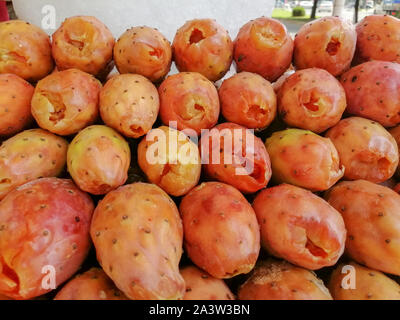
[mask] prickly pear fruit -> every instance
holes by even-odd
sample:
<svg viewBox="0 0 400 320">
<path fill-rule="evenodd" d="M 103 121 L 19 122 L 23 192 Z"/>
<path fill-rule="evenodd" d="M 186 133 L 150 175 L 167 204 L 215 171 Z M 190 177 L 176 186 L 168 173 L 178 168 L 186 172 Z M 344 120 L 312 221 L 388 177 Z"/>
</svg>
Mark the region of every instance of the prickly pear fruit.
<svg viewBox="0 0 400 320">
<path fill-rule="evenodd" d="M 398 146 L 395 140 L 389 132 L 378 123 L 364 118 L 356 117 L 351 117 L 342 120 L 326 133 L 326 137 L 330 138 L 337 150 L 339 154 L 341 164 L 346 168 L 344 175 L 345 179 L 352 180 L 362 179 L 377 183 L 383 182 L 392 177 L 396 170 L 399 160 Z"/>
<path fill-rule="evenodd" d="M 215 278 L 211 276 L 207 273 L 201 270 L 194 266 L 187 266 L 180 270 L 181 274 L 185 281 L 186 287 L 186 291 L 183 300 L 234 300 L 235 298 L 230 290 L 223 280 Z"/>
<path fill-rule="evenodd" d="M 392 135 L 396 142 L 399 150 L 400 150 L 400 125 L 399 125 L 395 127 L 394 127 L 389 130 L 389 133 Z M 396 171 L 396 175 L 399 176 L 400 176 L 400 167 L 398 166 Z"/>
<path fill-rule="evenodd" d="M 275 256 L 282 258 L 296 265 L 312 270 L 334 265 L 343 253 L 346 239 L 346 231 L 343 219 L 339 213 L 325 201 L 311 192 L 292 185 L 283 184 L 278 186 L 266 189 L 260 192 L 255 199 L 253 205 L 261 229 L 261 244 L 267 251 Z"/>
<path fill-rule="evenodd" d="M 182 223 L 176 205 L 166 193 L 156 185 L 143 183 L 126 185 L 108 193 L 98 205 L 94 214 L 91 227 L 91 234 L 96 250 L 98 260 L 106 273 L 114 282 L 129 298 L 137 300 L 146 299 L 177 299 L 182 298 L 185 290 L 185 283 L 179 272 L 179 261 L 181 257 L 183 236 Z"/>
<path fill-rule="evenodd" d="M 272 259 L 265 261 L 261 261 L 253 271 L 250 277 L 239 289 L 238 296 L 239 300 L 332 300 L 332 297 L 322 281 L 311 271 L 298 267 L 292 265 L 285 261 L 280 261 Z"/>
<path fill-rule="evenodd" d="M 67 157 L 67 164 L 69 173 L 77 185 L 83 190 L 96 195 L 104 194 L 124 184 L 127 179 L 127 174 L 130 164 L 130 149 L 128 144 L 121 135 L 114 130 L 104 125 L 94 125 L 85 128 L 78 134 L 75 137 L 68 148 Z"/>
<path fill-rule="evenodd" d="M 117 289 L 111 279 L 107 276 L 103 270 L 99 268 L 91 268 L 90 270 L 76 276 L 66 284 L 63 287 L 57 294 L 54 300 L 129 300 L 118 288 Z"/>
<path fill-rule="evenodd" d="M 186 251 L 191 260 L 199 267 L 214 277 L 221 279 L 226 278 L 231 278 L 239 274 L 250 272 L 257 260 L 260 248 L 260 232 L 255 213 L 251 206 L 240 192 L 232 186 L 217 182 L 206 182 L 193 189 L 181 200 L 180 211 L 183 221 Z"/>
<path fill-rule="evenodd" d="M 400 275 L 400 195 L 389 188 L 363 180 L 342 182 L 333 187 L 325 196 L 326 200 L 337 210 L 342 214 L 347 231 L 346 250 L 347 254 L 357 262 L 367 266 L 370 268 L 393 274 Z"/>
<path fill-rule="evenodd" d="M 381 272 L 364 267 L 354 262 L 347 262 L 338 265 L 331 275 L 329 283 L 329 288 L 332 295 L 335 300 L 400 300 L 400 285 L 390 278 Z M 344 287 L 345 283 L 349 287 Z M 353 275 L 354 280 L 351 279 Z"/>
<path fill-rule="evenodd" d="M 342 75 L 340 80 L 346 92 L 347 100 L 347 107 L 346 111 L 350 114 L 359 116 L 377 121 L 385 127 L 391 127 L 400 123 L 400 64 L 380 61 L 370 61 L 354 67 Z"/>
<path fill-rule="evenodd" d="M 339 180 L 344 175 L 344 167 L 340 165 L 339 156 L 337 151 L 330 139 L 322 137 L 312 132 L 298 129 L 288 129 L 274 133 L 271 137 L 266 140 L 266 147 L 271 160 L 273 178 L 278 182 L 288 183 L 314 191 L 318 191 L 327 190 Z"/>
<path fill-rule="evenodd" d="M 71 277 L 79 268 L 85 259 L 90 247 L 89 227 L 94 207 L 92 201 L 88 195 L 78 189 L 70 179 L 44 178 L 29 182 L 13 190 L 0 203 L 0 293 L 16 299 L 28 299 L 42 295 L 52 290 L 42 284 L 44 277 L 55 276 L 54 283 L 50 280 L 50 284 L 59 285 Z"/>
<path fill-rule="evenodd" d="M 16 187 L 32 180 L 43 177 L 50 177 L 59 175 L 62 172 L 65 165 L 68 145 L 67 141 L 60 137 L 41 129 L 30 129 L 22 132 L 4 141 L 0 148 L 0 201 L 8 193 Z"/>
</svg>

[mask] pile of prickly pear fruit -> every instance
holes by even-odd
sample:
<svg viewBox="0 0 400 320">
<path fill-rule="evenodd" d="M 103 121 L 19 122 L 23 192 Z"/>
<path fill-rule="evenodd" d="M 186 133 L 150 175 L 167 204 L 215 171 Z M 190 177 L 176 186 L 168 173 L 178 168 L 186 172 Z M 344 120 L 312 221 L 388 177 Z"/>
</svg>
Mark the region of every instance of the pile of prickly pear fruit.
<svg viewBox="0 0 400 320">
<path fill-rule="evenodd" d="M 400 299 L 400 174 L 398 146 L 400 142 L 400 20 L 394 17 L 374 15 L 365 18 L 355 26 L 337 17 L 321 18 L 304 25 L 293 40 L 281 22 L 264 16 L 246 23 L 233 41 L 223 26 L 213 19 L 193 19 L 180 28 L 171 42 L 159 31 L 147 26 L 137 26 L 127 30 L 117 41 L 107 27 L 95 17 L 79 16 L 66 19 L 50 39 L 39 27 L 17 20 L 0 23 L 0 256 L 0 299 L 115 300 L 173 299 L 198 300 L 265 300 Z M 168 76 L 173 61 L 180 72 Z"/>
</svg>

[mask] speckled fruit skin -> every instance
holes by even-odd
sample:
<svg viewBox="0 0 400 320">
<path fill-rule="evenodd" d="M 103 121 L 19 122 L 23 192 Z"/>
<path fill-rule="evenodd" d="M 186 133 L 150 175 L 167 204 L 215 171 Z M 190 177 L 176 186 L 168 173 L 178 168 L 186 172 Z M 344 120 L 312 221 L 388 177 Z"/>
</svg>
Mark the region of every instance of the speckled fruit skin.
<svg viewBox="0 0 400 320">
<path fill-rule="evenodd" d="M 248 72 L 241 72 L 224 81 L 219 89 L 219 94 L 222 114 L 227 121 L 239 124 L 252 129 L 262 129 L 267 127 L 275 119 L 277 107 L 276 95 L 270 82 L 266 80 L 257 74 Z"/>
<path fill-rule="evenodd" d="M 92 268 L 89 270 L 76 276 L 64 285 L 62 289 L 57 294 L 54 300 L 129 300 L 118 288 L 117 289 L 111 279 L 107 276 L 103 270 L 99 268 Z"/>
<path fill-rule="evenodd" d="M 139 143 L 138 150 L 138 163 L 150 182 L 156 184 L 170 195 L 175 196 L 181 196 L 185 194 L 198 184 L 201 172 L 201 161 L 198 146 L 193 142 L 182 132 L 166 126 L 162 126 L 153 130 Z M 165 159 L 161 159 L 155 163 L 151 163 L 152 158 L 148 158 L 157 152 L 160 157 L 165 156 Z M 158 134 L 162 134 L 166 138 L 162 142 L 160 137 L 156 143 L 155 138 Z"/>
<path fill-rule="evenodd" d="M 272 82 L 278 79 L 290 66 L 292 59 L 294 45 L 293 41 L 286 28 L 282 23 L 277 20 L 265 17 L 260 17 L 245 24 L 240 30 L 234 42 L 234 58 L 238 72 L 245 71 L 256 73 L 268 80 Z"/>
<path fill-rule="evenodd" d="M 67 164 L 69 173 L 77 185 L 83 190 L 96 195 L 105 194 L 114 189 L 124 184 L 126 180 L 131 158 L 129 144 L 116 131 L 106 126 L 100 125 L 88 126 L 78 134 L 72 141 L 69 146 L 67 154 Z"/>
<path fill-rule="evenodd" d="M 288 129 L 274 133 L 271 137 L 266 140 L 266 147 L 271 160 L 273 179 L 279 183 L 288 183 L 314 191 L 320 191 L 327 190 L 343 177 L 345 169 L 340 163 L 339 156 L 337 151 L 330 139 L 322 137 L 310 131 L 298 129 Z"/>
<path fill-rule="evenodd" d="M 119 188 L 109 193 L 105 197 L 98 205 L 95 211 L 91 227 L 91 235 L 96 248 L 97 258 L 103 269 L 116 285 L 121 290 L 131 299 L 137 300 L 148 299 L 179 299 L 183 297 L 185 290 L 185 283 L 179 272 L 179 261 L 181 257 L 183 236 L 182 224 L 177 207 L 170 197 L 160 188 L 153 184 L 141 183 L 134 183 Z"/>
<path fill-rule="evenodd" d="M 389 15 L 370 15 L 361 20 L 356 26 L 357 36 L 357 46 L 354 60 L 357 64 L 372 60 L 377 60 L 395 62 L 400 63 L 400 19 Z"/>
<path fill-rule="evenodd" d="M 67 18 L 55 32 L 52 36 L 52 53 L 58 69 L 63 70 L 72 68 L 76 68 L 88 73 L 95 75 L 99 74 L 106 69 L 112 58 L 114 43 L 114 38 L 110 30 L 100 21 L 96 18 L 91 16 L 75 16 Z"/>
<path fill-rule="evenodd" d="M 48 35 L 38 27 L 27 22 L 19 20 L 0 22 L 0 53 L 1 57 L 0 66 L 0 73 L 13 73 L 28 81 L 37 81 L 49 74 L 53 69 L 53 61 L 51 53 L 51 45 Z"/>
<path fill-rule="evenodd" d="M 384 274 L 378 271 L 364 267 L 354 262 L 350 262 L 348 263 L 343 263 L 338 265 L 336 269 L 332 272 L 329 283 L 329 289 L 332 295 L 335 300 L 400 300 L 400 285 Z M 355 276 L 355 288 L 343 288 L 342 284 L 343 280 L 348 285 L 348 280 L 343 278 L 350 274 L 351 271 Z M 349 269 L 344 269 L 344 273 L 341 271 L 346 267 Z"/>
<path fill-rule="evenodd" d="M 400 148 L 400 125 L 394 127 L 388 131 L 392 135 L 396 142 L 399 150 Z M 400 168 L 398 167 L 397 166 L 396 175 L 396 176 L 400 176 Z"/>
<path fill-rule="evenodd" d="M 256 213 L 261 232 L 261 244 L 267 251 L 277 257 L 283 258 L 296 265 L 312 270 L 334 265 L 343 253 L 346 239 L 346 231 L 343 219 L 340 214 L 325 201 L 311 192 L 292 185 L 284 184 L 271 188 L 265 189 L 258 194 L 253 203 L 253 207 Z"/>
<path fill-rule="evenodd" d="M 377 183 L 383 182 L 391 178 L 395 172 L 399 162 L 399 156 L 397 143 L 390 133 L 378 123 L 364 118 L 356 117 L 351 117 L 342 120 L 326 133 L 326 137 L 330 138 L 337 150 L 339 154 L 341 164 L 346 168 L 344 178 L 348 180 L 355 180 L 362 179 Z"/>
<path fill-rule="evenodd" d="M 230 290 L 223 280 L 215 278 L 211 276 L 207 273 L 194 266 L 187 266 L 180 270 L 181 274 L 185 281 L 186 287 L 186 291 L 183 300 L 234 300 L 235 298 Z"/>
<path fill-rule="evenodd" d="M 200 268 L 206 271 L 216 279 L 231 278 L 239 274 L 251 272 L 257 260 L 260 248 L 260 232 L 255 213 L 251 206 L 240 192 L 232 186 L 217 182 L 205 182 L 195 188 L 184 197 L 180 205 L 180 212 L 183 220 L 185 249 L 190 259 Z"/>
<path fill-rule="evenodd" d="M 233 123 L 223 123 L 216 126 L 201 137 L 200 146 L 202 160 L 204 171 L 211 178 L 230 184 L 244 193 L 253 193 L 267 186 L 272 174 L 270 159 L 265 147 L 261 139 L 257 137 L 250 131 L 244 127 Z"/>
<path fill-rule="evenodd" d="M 302 26 L 296 36 L 294 43 L 294 64 L 297 69 L 303 69 L 315 67 L 327 70 L 334 76 L 338 76 L 344 72 L 349 68 L 355 52 L 357 37 L 356 31 L 352 23 L 343 20 L 337 17 L 324 17 L 308 23 Z"/>
<path fill-rule="evenodd" d="M 101 117 L 106 124 L 118 131 L 125 136 L 132 138 L 138 138 L 144 135 L 151 129 L 157 118 L 159 110 L 159 98 L 157 89 L 149 80 L 142 76 L 137 74 L 124 74 L 112 77 L 104 86 L 100 94 L 100 111 Z"/>
<path fill-rule="evenodd" d="M 177 67 L 180 72 L 197 72 L 201 74 L 211 81 L 216 81 L 222 78 L 230 68 L 233 58 L 233 44 L 228 32 L 213 19 L 194 19 L 186 22 L 182 27 L 178 29 L 173 41 L 172 47 L 174 60 Z"/>
<path fill-rule="evenodd" d="M 359 116 L 377 121 L 385 127 L 391 127 L 400 123 L 400 64 L 380 61 L 370 61 L 354 67 L 341 76 L 340 80 L 346 92 L 347 100 L 347 107 L 346 111 L 350 114 Z"/>
<path fill-rule="evenodd" d="M 220 106 L 218 92 L 213 83 L 199 73 L 191 72 L 186 72 L 173 75 L 164 80 L 159 88 L 160 104 L 160 117 L 163 123 L 168 126 L 170 121 L 176 121 L 177 130 L 192 129 L 199 135 L 202 129 L 210 129 L 217 123 L 220 110 Z"/>
<path fill-rule="evenodd" d="M 147 78 L 153 82 L 159 82 L 167 75 L 170 70 L 172 58 L 172 50 L 169 42 L 158 30 L 145 26 L 135 27 L 129 29 L 121 35 L 114 47 L 114 60 L 118 71 L 122 74 L 129 73 L 140 74 Z"/>
<path fill-rule="evenodd" d="M 47 178 L 32 181 L 15 189 L 0 202 L 0 293 L 15 299 L 28 299 L 39 296 L 51 291 L 51 289 L 43 289 L 42 280 L 45 276 L 42 272 L 42 268 L 47 265 L 54 266 L 56 273 L 56 285 L 63 283 L 77 271 L 85 259 L 90 247 L 89 227 L 94 207 L 92 201 L 89 196 L 81 191 L 69 179 Z"/>
<path fill-rule="evenodd" d="M 0 74 L 0 136 L 9 136 L 17 133 L 22 130 L 30 124 L 32 120 L 31 111 L 31 101 L 34 90 L 34 87 L 25 80 L 14 74 Z"/>
<path fill-rule="evenodd" d="M 6 196 L 14 188 L 32 180 L 43 177 L 50 177 L 59 175 L 63 171 L 66 161 L 66 157 L 68 145 L 67 141 L 53 134 L 41 129 L 30 129 L 22 132 L 4 141 L 0 147 L 0 200 Z"/>
<path fill-rule="evenodd" d="M 38 82 L 32 99 L 31 108 L 32 114 L 40 127 L 54 133 L 61 135 L 71 135 L 91 124 L 97 119 L 99 111 L 99 96 L 102 85 L 98 80 L 91 75 L 77 69 L 70 69 L 53 73 Z"/>
<path fill-rule="evenodd" d="M 285 261 L 281 261 L 271 259 L 259 262 L 249 278 L 239 289 L 238 296 L 239 300 L 332 300 L 332 297 L 322 281 L 311 271 L 298 267 L 292 265 Z"/>
<path fill-rule="evenodd" d="M 298 71 L 286 79 L 278 93 L 278 108 L 280 117 L 287 125 L 319 133 L 323 132 L 339 122 L 346 107 L 346 95 L 344 90 L 338 80 L 325 70 L 316 68 L 311 68 Z"/>
<path fill-rule="evenodd" d="M 347 254 L 357 262 L 377 270 L 398 275 L 400 274 L 400 195 L 389 188 L 375 184 L 371 182 L 363 180 L 341 182 L 334 187 L 325 195 L 325 199 L 336 209 L 342 214 L 347 231 L 346 250 Z"/>
</svg>

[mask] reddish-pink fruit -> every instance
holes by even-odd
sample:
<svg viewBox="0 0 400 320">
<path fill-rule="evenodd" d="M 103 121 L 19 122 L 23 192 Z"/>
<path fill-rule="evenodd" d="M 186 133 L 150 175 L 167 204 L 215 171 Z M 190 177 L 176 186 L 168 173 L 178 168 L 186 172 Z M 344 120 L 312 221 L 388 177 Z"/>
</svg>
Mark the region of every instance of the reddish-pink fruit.
<svg viewBox="0 0 400 320">
<path fill-rule="evenodd" d="M 272 82 L 278 79 L 289 67 L 292 61 L 293 49 L 293 41 L 284 24 L 277 20 L 265 17 L 260 17 L 245 24 L 240 30 L 234 42 L 234 57 L 238 72 L 245 71 L 257 73 L 266 79 Z"/>
<path fill-rule="evenodd" d="M 400 125 L 397 126 L 389 130 L 389 132 L 393 137 L 395 140 L 399 149 L 400 149 Z M 399 176 L 400 176 L 400 167 L 398 166 L 396 171 L 396 175 Z"/>
<path fill-rule="evenodd" d="M 260 232 L 255 213 L 251 206 L 240 192 L 232 186 L 217 182 L 206 182 L 193 189 L 181 200 L 180 211 L 183 221 L 186 251 L 189 257 L 197 266 L 206 271 L 212 276 L 220 279 L 225 278 L 231 278 L 239 274 L 251 272 L 257 260 L 260 248 Z"/>
<path fill-rule="evenodd" d="M 285 123 L 290 126 L 308 130 L 318 133 L 322 132 L 333 126 L 339 122 L 346 107 L 346 95 L 344 90 L 338 80 L 325 70 L 314 68 L 297 71 L 286 79 L 279 91 L 278 96 L 278 109 L 280 116 Z"/>
<path fill-rule="evenodd" d="M 141 183 L 126 185 L 108 193 L 96 208 L 91 225 L 91 234 L 96 250 L 98 260 L 106 274 L 113 280 L 117 287 L 121 290 L 131 299 L 137 300 L 146 299 L 179 299 L 183 297 L 185 289 L 185 283 L 179 272 L 179 262 L 181 257 L 183 236 L 182 224 L 177 207 L 170 197 L 160 188 L 153 184 Z"/>
<path fill-rule="evenodd" d="M 51 276 L 50 272 L 55 272 L 55 284 L 59 285 L 71 277 L 80 267 L 87 255 L 90 245 L 89 227 L 94 207 L 92 201 L 89 196 L 78 189 L 71 180 L 54 178 L 43 178 L 28 183 L 15 189 L 0 202 L 0 293 L 16 299 L 28 299 L 39 296 L 51 291 L 42 285 L 42 281 Z"/>
<path fill-rule="evenodd" d="M 355 29 L 352 23 L 343 20 L 337 17 L 324 17 L 308 23 L 302 26 L 296 36 L 294 43 L 294 64 L 297 69 L 303 69 L 315 67 L 327 70 L 334 76 L 338 76 L 344 72 L 349 68 L 355 52 L 357 37 Z"/>
<path fill-rule="evenodd" d="M 341 76 L 341 82 L 346 92 L 347 100 L 347 112 L 351 114 L 374 120 L 386 127 L 391 127 L 400 123 L 400 64 L 380 61 L 370 61 L 354 67 Z"/>
<path fill-rule="evenodd" d="M 282 258 L 296 265 L 312 270 L 334 265 L 343 253 L 346 237 L 346 231 L 343 219 L 339 213 L 324 200 L 307 190 L 287 184 L 278 186 L 261 191 L 254 200 L 253 207 L 256 213 L 261 232 L 261 242 L 263 247 L 274 256 Z"/>
<path fill-rule="evenodd" d="M 326 137 L 330 138 L 338 151 L 341 164 L 345 167 L 344 177 L 349 180 L 355 180 L 362 179 L 377 183 L 384 182 L 393 176 L 399 163 L 399 157 L 398 148 L 395 140 L 386 129 L 377 122 L 358 117 L 351 117 L 342 120 L 327 132 Z"/>
</svg>

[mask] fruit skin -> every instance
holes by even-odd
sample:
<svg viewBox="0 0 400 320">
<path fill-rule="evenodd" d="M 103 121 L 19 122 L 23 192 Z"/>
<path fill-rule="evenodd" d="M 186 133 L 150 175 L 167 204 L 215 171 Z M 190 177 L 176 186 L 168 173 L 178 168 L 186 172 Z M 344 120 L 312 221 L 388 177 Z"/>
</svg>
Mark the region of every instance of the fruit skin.
<svg viewBox="0 0 400 320">
<path fill-rule="evenodd" d="M 201 74 L 211 81 L 216 81 L 222 78 L 230 68 L 233 58 L 233 43 L 227 31 L 213 19 L 195 19 L 186 22 L 182 27 L 178 29 L 173 41 L 172 48 L 174 60 L 177 67 L 180 72 L 197 72 Z"/>
<path fill-rule="evenodd" d="M 234 300 L 235 298 L 230 290 L 223 280 L 214 278 L 205 272 L 201 270 L 194 266 L 187 266 L 180 270 L 181 274 L 185 281 L 186 287 L 186 291 L 183 300 Z"/>
<path fill-rule="evenodd" d="M 125 136 L 132 138 L 138 138 L 144 135 L 151 129 L 157 118 L 159 110 L 159 97 L 157 89 L 149 80 L 142 76 L 137 74 L 124 74 L 112 77 L 105 85 L 100 94 L 100 111 L 101 117 L 106 124 L 118 131 Z"/>
<path fill-rule="evenodd" d="M 0 200 L 6 196 L 13 189 L 29 181 L 44 177 L 50 177 L 59 175 L 63 171 L 66 161 L 66 157 L 68 145 L 67 141 L 60 137 L 41 129 L 30 129 L 22 132 L 4 141 L 0 147 Z"/>
<path fill-rule="evenodd" d="M 256 73 L 260 75 L 269 81 L 273 82 L 279 78 L 290 66 L 292 59 L 294 43 L 285 26 L 277 20 L 265 17 L 260 17 L 245 24 L 240 30 L 234 42 L 234 58 L 238 72 L 245 71 Z"/>
<path fill-rule="evenodd" d="M 377 121 L 385 127 L 391 127 L 400 123 L 400 92 L 398 89 L 400 86 L 400 65 L 396 63 L 377 61 L 370 61 L 354 67 L 342 75 L 340 80 L 346 92 L 347 100 L 347 108 L 346 110 L 349 114 L 359 116 Z"/>
<path fill-rule="evenodd" d="M 34 87 L 25 80 L 14 74 L 0 74 L 0 136 L 9 136 L 18 133 L 26 127 L 32 122 L 31 109 L 31 101 L 34 90 Z"/>
<path fill-rule="evenodd" d="M 122 74 L 129 73 L 140 74 L 147 78 L 153 82 L 159 82 L 167 75 L 171 67 L 172 55 L 172 50 L 169 41 L 156 29 L 144 26 L 140 27 L 134 27 L 129 29 L 121 35 L 114 47 L 114 60 L 118 71 Z"/>
<path fill-rule="evenodd" d="M 160 104 L 160 117 L 163 123 L 168 126 L 170 121 L 177 121 L 176 127 L 178 130 L 191 129 L 195 131 L 199 136 L 201 129 L 209 129 L 216 125 L 219 117 L 220 107 L 218 92 L 213 83 L 199 73 L 191 72 L 186 72 L 173 75 L 164 80 L 159 88 Z"/>
<path fill-rule="evenodd" d="M 200 147 L 204 172 L 211 178 L 230 184 L 244 193 L 253 193 L 267 186 L 272 174 L 270 159 L 262 140 L 254 135 L 251 131 L 242 126 L 232 123 L 227 122 L 218 125 L 201 137 L 200 143 Z"/>
<path fill-rule="evenodd" d="M 329 289 L 332 295 L 335 300 L 400 300 L 400 288 L 399 284 L 381 272 L 364 267 L 354 262 L 353 262 L 339 264 L 336 269 L 332 272 L 329 283 Z M 347 275 L 350 275 L 350 272 L 354 272 L 355 278 L 355 288 L 350 288 L 346 289 L 342 287 L 343 280 L 347 283 L 346 279 L 342 279 Z M 344 274 L 342 270 L 346 266 L 352 267 L 351 271 L 344 269 Z"/>
<path fill-rule="evenodd" d="M 91 236 L 96 248 L 97 258 L 103 269 L 116 285 L 128 297 L 135 300 L 150 299 L 181 299 L 185 291 L 185 283 L 179 272 L 179 261 L 181 257 L 183 236 L 182 223 L 176 205 L 164 191 L 155 185 L 144 183 L 135 183 L 126 185 L 108 193 L 98 205 L 94 214 L 91 227 Z"/>
<path fill-rule="evenodd" d="M 27 183 L 15 189 L 6 196 L 0 203 L 0 293 L 15 299 L 30 299 L 44 294 L 52 290 L 43 288 L 42 280 L 46 276 L 42 272 L 43 267 L 49 265 L 54 267 L 56 272 L 56 285 L 61 284 L 72 276 L 79 268 L 85 259 L 90 247 L 89 227 L 94 207 L 92 201 L 88 195 L 78 189 L 70 179 L 42 178 Z M 15 277 L 19 277 L 16 283 Z"/>
<path fill-rule="evenodd" d="M 124 184 L 126 180 L 131 158 L 129 144 L 116 131 L 106 126 L 100 125 L 94 125 L 85 128 L 77 134 L 68 147 L 67 158 L 67 162 L 68 170 L 75 183 L 83 190 L 96 195 L 105 194 L 114 189 Z"/>
<path fill-rule="evenodd" d="M 389 273 L 400 275 L 400 196 L 394 191 L 389 188 L 363 180 L 342 182 L 333 187 L 325 196 L 325 199 L 342 214 L 347 231 L 346 249 L 347 255 L 357 262 L 370 268 Z"/>
<path fill-rule="evenodd" d="M 346 168 L 344 178 L 348 180 L 355 180 L 362 179 L 377 183 L 384 182 L 393 176 L 399 163 L 399 156 L 397 143 L 390 133 L 377 122 L 358 117 L 351 117 L 342 120 L 326 133 L 326 137 L 330 138 L 337 150 L 339 154 L 341 164 Z"/>
<path fill-rule="evenodd" d="M 284 184 L 278 186 L 262 190 L 254 200 L 253 205 L 261 230 L 261 244 L 267 251 L 277 257 L 282 258 L 296 265 L 312 270 L 334 265 L 343 253 L 346 239 L 346 231 L 343 219 L 339 213 L 325 201 L 311 192 L 292 185 Z"/>
<path fill-rule="evenodd" d="M 278 93 L 278 109 L 280 116 L 284 122 L 290 126 L 312 131 L 316 133 L 321 133 L 339 122 L 346 107 L 346 95 L 344 90 L 338 80 L 325 70 L 316 68 L 311 68 L 297 71 L 286 79 Z"/>
<path fill-rule="evenodd" d="M 314 67 L 324 69 L 331 73 L 333 76 L 337 76 L 349 69 L 352 60 L 355 52 L 357 35 L 353 24 L 337 17 L 324 17 L 308 23 L 302 26 L 296 36 L 294 43 L 294 62 L 296 69 L 304 69 Z"/>
<path fill-rule="evenodd" d="M 150 182 L 156 184 L 169 194 L 175 196 L 181 196 L 185 194 L 198 184 L 201 172 L 201 161 L 198 146 L 193 142 L 182 132 L 166 126 L 162 126 L 151 130 L 145 138 L 143 138 L 138 147 L 138 163 Z M 160 158 L 153 156 L 156 152 Z M 157 142 L 154 140 L 158 137 Z"/>
<path fill-rule="evenodd" d="M 88 73 L 95 75 L 99 74 L 106 69 L 112 58 L 114 43 L 114 38 L 110 30 L 100 21 L 96 18 L 91 16 L 75 16 L 67 18 L 55 32 L 52 36 L 52 53 L 58 69 L 63 70 L 72 68 L 76 68 Z"/>
<path fill-rule="evenodd" d="M 358 23 L 356 27 L 357 35 L 357 46 L 354 59 L 357 64 L 372 60 L 388 61 L 400 63 L 400 53 L 399 49 L 400 45 L 400 19 L 389 15 L 371 15 L 366 17 Z"/>
<path fill-rule="evenodd" d="M 222 114 L 227 121 L 236 123 L 252 129 L 262 129 L 267 127 L 274 119 L 276 115 L 277 105 L 275 93 L 270 82 L 264 79 L 257 74 L 248 72 L 241 72 L 224 81 L 219 89 L 219 94 Z"/>
<path fill-rule="evenodd" d="M 260 248 L 260 232 L 255 213 L 251 206 L 240 192 L 232 186 L 217 182 L 206 182 L 191 190 L 182 200 L 180 206 L 180 212 L 183 220 L 185 249 L 190 259 L 199 267 L 207 272 L 212 276 L 220 279 L 231 278 L 239 274 L 251 272 L 257 260 Z"/>
<path fill-rule="evenodd" d="M 28 81 L 37 81 L 49 74 L 53 69 L 53 61 L 51 53 L 51 47 L 50 40 L 47 34 L 38 27 L 22 20 L 11 20 L 0 23 L 0 53 L 2 57 L 0 64 L 0 73 L 13 73 Z"/>
<path fill-rule="evenodd" d="M 394 127 L 389 130 L 389 133 L 392 135 L 396 142 L 399 149 L 400 149 L 400 125 L 399 125 L 395 127 Z M 400 176 L 400 168 L 398 167 L 396 171 L 396 176 Z"/>
<path fill-rule="evenodd" d="M 107 276 L 103 270 L 99 268 L 91 268 L 90 270 L 76 276 L 64 285 L 62 289 L 58 292 L 54 300 L 129 300 L 118 288 L 117 289 L 111 279 Z"/>
<path fill-rule="evenodd" d="M 292 265 L 285 261 L 270 259 L 268 260 L 259 262 L 249 278 L 239 289 L 238 296 L 239 300 L 332 300 L 332 297 L 322 281 L 311 271 L 298 267 Z"/>
<path fill-rule="evenodd" d="M 274 180 L 279 183 L 288 183 L 314 191 L 322 191 L 328 189 L 344 176 L 345 168 L 340 164 L 338 152 L 329 138 L 324 138 L 310 131 L 298 129 L 287 129 L 273 133 L 271 137 L 266 140 L 266 147 L 271 160 L 273 177 Z"/>
<path fill-rule="evenodd" d="M 31 108 L 32 114 L 40 127 L 54 133 L 61 135 L 69 135 L 77 133 L 78 131 L 95 122 L 98 116 L 98 110 L 99 96 L 102 85 L 98 80 L 91 75 L 77 69 L 67 69 L 69 70 L 55 72 L 39 81 L 36 87 L 32 100 Z"/>
</svg>

